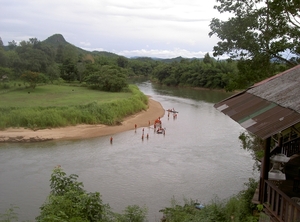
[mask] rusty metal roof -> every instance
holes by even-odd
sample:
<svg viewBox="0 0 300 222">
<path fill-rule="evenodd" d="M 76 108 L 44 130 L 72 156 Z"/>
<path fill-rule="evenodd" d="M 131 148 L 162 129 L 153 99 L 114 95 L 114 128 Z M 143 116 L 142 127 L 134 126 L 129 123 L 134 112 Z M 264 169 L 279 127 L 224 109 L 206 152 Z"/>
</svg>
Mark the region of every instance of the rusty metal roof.
<svg viewBox="0 0 300 222">
<path fill-rule="evenodd" d="M 214 105 L 214 107 L 228 116 L 250 132 L 255 134 L 261 138 L 265 139 L 282 131 L 300 122 L 300 66 L 297 66 L 291 69 L 256 84 L 250 88 L 240 93 L 226 99 Z"/>
</svg>

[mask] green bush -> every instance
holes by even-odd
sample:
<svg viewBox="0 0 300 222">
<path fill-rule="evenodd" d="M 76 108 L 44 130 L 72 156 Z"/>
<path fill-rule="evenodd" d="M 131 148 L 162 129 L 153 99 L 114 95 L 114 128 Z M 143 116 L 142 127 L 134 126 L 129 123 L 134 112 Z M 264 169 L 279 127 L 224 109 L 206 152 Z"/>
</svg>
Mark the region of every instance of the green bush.
<svg viewBox="0 0 300 222">
<path fill-rule="evenodd" d="M 213 199 L 211 203 L 207 204 L 200 210 L 195 207 L 196 202 L 192 200 L 189 201 L 185 200 L 183 205 L 179 205 L 173 197 L 171 203 L 171 207 L 167 207 L 161 210 L 163 213 L 163 222 L 186 222 L 190 221 L 197 222 L 241 222 L 239 221 L 248 222 L 257 222 L 258 218 L 252 215 L 252 213 L 256 206 L 251 201 L 258 183 L 253 179 L 250 178 L 248 183 L 245 184 L 247 188 L 246 189 L 231 197 L 226 200 L 221 200 L 217 198 Z"/>
</svg>

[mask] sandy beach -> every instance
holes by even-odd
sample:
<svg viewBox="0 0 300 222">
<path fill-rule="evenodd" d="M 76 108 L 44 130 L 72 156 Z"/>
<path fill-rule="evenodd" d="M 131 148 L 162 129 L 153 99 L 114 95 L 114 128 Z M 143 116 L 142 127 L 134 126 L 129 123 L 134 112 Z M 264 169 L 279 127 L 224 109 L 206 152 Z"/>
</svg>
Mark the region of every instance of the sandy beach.
<svg viewBox="0 0 300 222">
<path fill-rule="evenodd" d="M 149 100 L 148 107 L 147 111 L 142 111 L 126 118 L 124 120 L 121 125 L 114 126 L 98 125 L 83 125 L 71 126 L 60 128 L 44 129 L 35 131 L 30 129 L 20 128 L 9 128 L 3 131 L 0 131 L 0 142 L 38 142 L 52 140 L 64 140 L 81 139 L 99 137 L 109 135 L 113 136 L 114 134 L 130 130 L 134 130 L 136 123 L 137 128 L 149 126 L 149 120 L 151 125 L 153 125 L 155 120 L 159 117 L 163 117 L 165 113 L 165 110 L 160 103 L 150 98 Z"/>
</svg>

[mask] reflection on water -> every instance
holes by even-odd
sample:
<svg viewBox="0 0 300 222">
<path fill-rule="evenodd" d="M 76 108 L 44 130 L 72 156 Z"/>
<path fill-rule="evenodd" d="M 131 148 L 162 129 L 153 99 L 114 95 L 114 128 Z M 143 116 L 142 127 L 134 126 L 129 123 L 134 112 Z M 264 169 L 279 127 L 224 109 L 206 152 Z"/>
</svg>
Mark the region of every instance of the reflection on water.
<svg viewBox="0 0 300 222">
<path fill-rule="evenodd" d="M 163 126 L 166 130 L 166 135 L 156 134 L 152 127 L 145 127 L 144 131 L 149 134 L 149 139 L 141 140 L 142 128 L 113 135 L 113 144 L 110 144 L 109 139 L 111 135 L 103 137 L 76 141 L 67 141 L 26 144 L 0 144 L 0 212 L 4 212 L 12 203 L 20 207 L 19 214 L 22 220 L 32 219 L 39 214 L 39 208 L 45 200 L 50 191 L 49 182 L 51 171 L 59 163 L 68 175 L 72 173 L 79 175 L 79 181 L 83 182 L 86 190 L 93 192 L 100 191 L 104 203 L 109 203 L 115 212 L 122 212 L 126 206 L 136 204 L 142 206 L 147 205 L 149 221 L 159 221 L 161 216 L 160 209 L 170 206 L 170 202 L 173 196 L 180 202 L 185 198 L 196 199 L 204 204 L 209 202 L 216 196 L 222 199 L 227 198 L 244 188 L 243 184 L 248 181 L 248 177 L 253 177 L 252 167 L 254 162 L 249 153 L 241 149 L 238 139 L 239 133 L 244 130 L 228 117 L 213 108 L 213 103 L 227 97 L 227 95 L 220 92 L 174 88 L 168 88 L 160 86 L 154 86 L 149 82 L 138 83 L 139 88 L 145 93 L 161 103 L 165 109 L 174 108 L 179 111 L 177 119 L 166 114 L 162 119 Z"/>
</svg>

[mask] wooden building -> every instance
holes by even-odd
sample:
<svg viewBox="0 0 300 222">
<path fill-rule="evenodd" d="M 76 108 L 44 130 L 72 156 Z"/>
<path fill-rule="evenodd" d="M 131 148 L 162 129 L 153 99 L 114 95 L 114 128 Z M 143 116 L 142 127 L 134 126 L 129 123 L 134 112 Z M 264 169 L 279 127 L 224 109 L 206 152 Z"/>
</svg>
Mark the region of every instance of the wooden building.
<svg viewBox="0 0 300 222">
<path fill-rule="evenodd" d="M 300 64 L 284 72 L 255 84 L 246 90 L 230 97 L 214 105 L 214 107 L 228 116 L 237 122 L 249 132 L 259 137 L 264 140 L 264 157 L 261 162 L 261 168 L 259 186 L 257 190 L 257 194 L 253 201 L 264 206 L 264 211 L 269 221 L 284 221 L 293 222 L 300 221 Z"/>
</svg>

